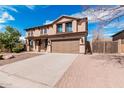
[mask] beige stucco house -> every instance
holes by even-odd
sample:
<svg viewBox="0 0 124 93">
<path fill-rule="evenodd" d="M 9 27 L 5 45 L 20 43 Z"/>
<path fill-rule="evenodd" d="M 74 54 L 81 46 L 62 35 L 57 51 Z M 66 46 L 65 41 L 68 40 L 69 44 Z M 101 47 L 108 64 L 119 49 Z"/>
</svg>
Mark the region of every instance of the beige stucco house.
<svg viewBox="0 0 124 93">
<path fill-rule="evenodd" d="M 88 29 L 88 22 L 87 18 L 78 18 L 67 16 L 62 16 L 60 17 L 51 23 L 46 25 L 38 26 L 26 29 L 26 43 L 27 51 L 36 51 L 41 52 L 64 53 L 85 53 L 85 44 L 87 39 Z"/>
</svg>

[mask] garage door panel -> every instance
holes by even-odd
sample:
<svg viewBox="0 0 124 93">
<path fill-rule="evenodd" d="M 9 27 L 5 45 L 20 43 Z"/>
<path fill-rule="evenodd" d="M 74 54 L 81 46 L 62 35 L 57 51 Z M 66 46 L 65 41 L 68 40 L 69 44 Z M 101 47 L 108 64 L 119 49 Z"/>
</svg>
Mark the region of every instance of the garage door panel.
<svg viewBox="0 0 124 93">
<path fill-rule="evenodd" d="M 56 41 L 52 41 L 52 52 L 56 52 L 65 53 L 79 53 L 79 39 L 75 40 L 69 40 L 59 41 L 61 40 Z"/>
</svg>

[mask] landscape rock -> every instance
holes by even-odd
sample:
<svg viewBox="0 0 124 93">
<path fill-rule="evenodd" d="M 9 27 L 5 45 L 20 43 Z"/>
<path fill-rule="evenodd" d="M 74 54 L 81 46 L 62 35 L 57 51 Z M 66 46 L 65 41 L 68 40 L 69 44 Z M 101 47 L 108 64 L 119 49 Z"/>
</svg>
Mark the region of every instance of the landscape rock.
<svg viewBox="0 0 124 93">
<path fill-rule="evenodd" d="M 10 54 L 9 55 L 5 55 L 4 54 L 3 59 L 7 60 L 5 59 L 10 59 L 14 58 L 14 55 Z"/>
</svg>

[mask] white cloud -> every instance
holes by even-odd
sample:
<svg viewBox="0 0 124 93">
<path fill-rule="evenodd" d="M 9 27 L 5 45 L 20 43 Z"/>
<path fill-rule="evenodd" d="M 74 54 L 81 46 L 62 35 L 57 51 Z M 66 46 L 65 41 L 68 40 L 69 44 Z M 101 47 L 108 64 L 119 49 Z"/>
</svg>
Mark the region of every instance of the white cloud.
<svg viewBox="0 0 124 93">
<path fill-rule="evenodd" d="M 16 19 L 8 12 L 10 11 L 19 12 L 16 10 L 17 9 L 12 6 L 6 6 L 0 5 L 0 31 L 4 31 L 5 29 L 6 23 L 9 21 L 14 21 Z"/>
<path fill-rule="evenodd" d="M 10 10 L 15 12 L 19 12 L 16 10 L 17 9 L 12 6 L 7 6 L 1 5 L 0 8 L 0 26 L 2 22 L 3 25 L 3 23 L 7 23 L 6 22 L 15 20 L 15 19 L 11 14 L 10 15 L 8 11 Z"/>
<path fill-rule="evenodd" d="M 42 24 L 46 25 L 52 23 L 54 21 L 48 20 L 47 20 Z"/>
<path fill-rule="evenodd" d="M 104 27 L 105 29 L 112 28 L 120 29 L 124 29 L 124 19 L 123 21 L 117 22 L 113 22 L 109 24 Z"/>
<path fill-rule="evenodd" d="M 33 5 L 26 5 L 26 7 L 32 10 L 36 9 L 35 8 L 35 6 Z"/>
<path fill-rule="evenodd" d="M 36 6 L 34 5 L 25 5 L 25 7 L 27 7 L 29 9 L 34 10 Z M 47 8 L 51 5 L 42 5 L 39 7 L 43 8 Z"/>
<path fill-rule="evenodd" d="M 22 36 L 21 35 L 20 40 L 25 40 L 25 38 L 26 37 Z"/>
<path fill-rule="evenodd" d="M 15 12 L 19 12 L 18 11 L 17 9 L 12 7 L 6 6 L 6 8 L 11 10 Z"/>
<path fill-rule="evenodd" d="M 0 9 L 0 10 L 5 11 L 6 10 L 10 10 L 16 12 L 18 12 L 18 10 L 12 6 L 2 6 L 1 4 Z"/>
<path fill-rule="evenodd" d="M 87 11 L 83 11 L 78 13 L 76 13 L 70 16 L 82 18 L 87 17 L 88 17 L 89 22 L 97 22 L 96 18 L 95 17 L 92 12 L 93 12 L 93 9 L 88 9 Z M 95 14 L 95 13 L 94 12 L 94 14 Z"/>
<path fill-rule="evenodd" d="M 5 23 L 10 20 L 13 21 L 11 20 L 15 20 L 15 18 L 7 12 L 3 12 L 0 16 L 0 23 Z"/>
<path fill-rule="evenodd" d="M 113 35 L 115 33 L 106 33 L 105 32 L 104 37 L 109 37 Z"/>
<path fill-rule="evenodd" d="M 102 7 L 103 6 L 98 6 L 102 8 L 90 8 L 85 11 L 84 11 L 77 13 L 76 13 L 71 16 L 83 18 L 84 17 L 88 17 L 89 22 L 94 23 L 98 22 L 102 20 L 103 22 L 103 20 L 106 21 L 110 19 L 112 19 L 122 15 L 124 15 L 124 7 L 114 6 L 109 6 L 111 7 L 106 6 Z"/>
</svg>

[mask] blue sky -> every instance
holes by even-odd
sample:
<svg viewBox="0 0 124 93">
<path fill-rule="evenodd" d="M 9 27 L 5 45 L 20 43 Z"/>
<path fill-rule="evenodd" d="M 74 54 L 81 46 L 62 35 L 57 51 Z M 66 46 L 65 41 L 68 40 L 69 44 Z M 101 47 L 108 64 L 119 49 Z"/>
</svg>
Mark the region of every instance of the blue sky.
<svg viewBox="0 0 124 93">
<path fill-rule="evenodd" d="M 87 9 L 87 11 L 85 10 L 84 12 L 84 6 L 76 5 L 57 5 L 59 6 L 53 5 L 52 6 L 48 5 L 30 6 L 25 5 L 21 6 L 17 5 L 19 6 L 13 5 L 15 6 L 0 6 L 0 31 L 4 31 L 5 26 L 9 25 L 14 27 L 18 29 L 21 32 L 22 36 L 25 36 L 25 30 L 23 29 L 30 27 L 46 24 L 54 20 L 62 15 L 67 15 L 77 17 L 82 17 L 80 18 L 87 17 L 88 17 L 89 21 L 88 26 L 88 30 L 89 34 L 88 39 L 90 39 L 92 38 L 92 34 L 95 29 L 96 31 L 97 25 L 98 27 L 99 21 L 97 19 L 93 18 L 92 12 L 91 10 L 96 8 L 96 6 L 89 6 L 93 8 L 91 9 Z M 106 26 L 104 28 L 104 33 L 105 37 L 108 37 L 120 30 L 122 30 L 124 27 L 123 21 L 124 23 L 124 17 L 121 17 L 120 20 L 122 21 L 115 20 Z M 100 17 L 106 20 L 116 14 L 117 14 L 117 12 L 116 10 L 114 15 L 114 12 L 112 16 L 110 13 L 110 15 L 106 17 L 102 17 L 105 15 L 110 12 L 111 13 L 110 9 L 113 8 L 113 9 L 119 6 L 103 6 L 109 10 L 104 11 L 106 12 L 101 11 L 97 11 L 93 12 L 98 18 Z M 121 11 L 120 15 L 123 14 L 124 9 L 122 8 L 118 11 Z M 90 10 L 90 12 L 88 11 Z"/>
</svg>

